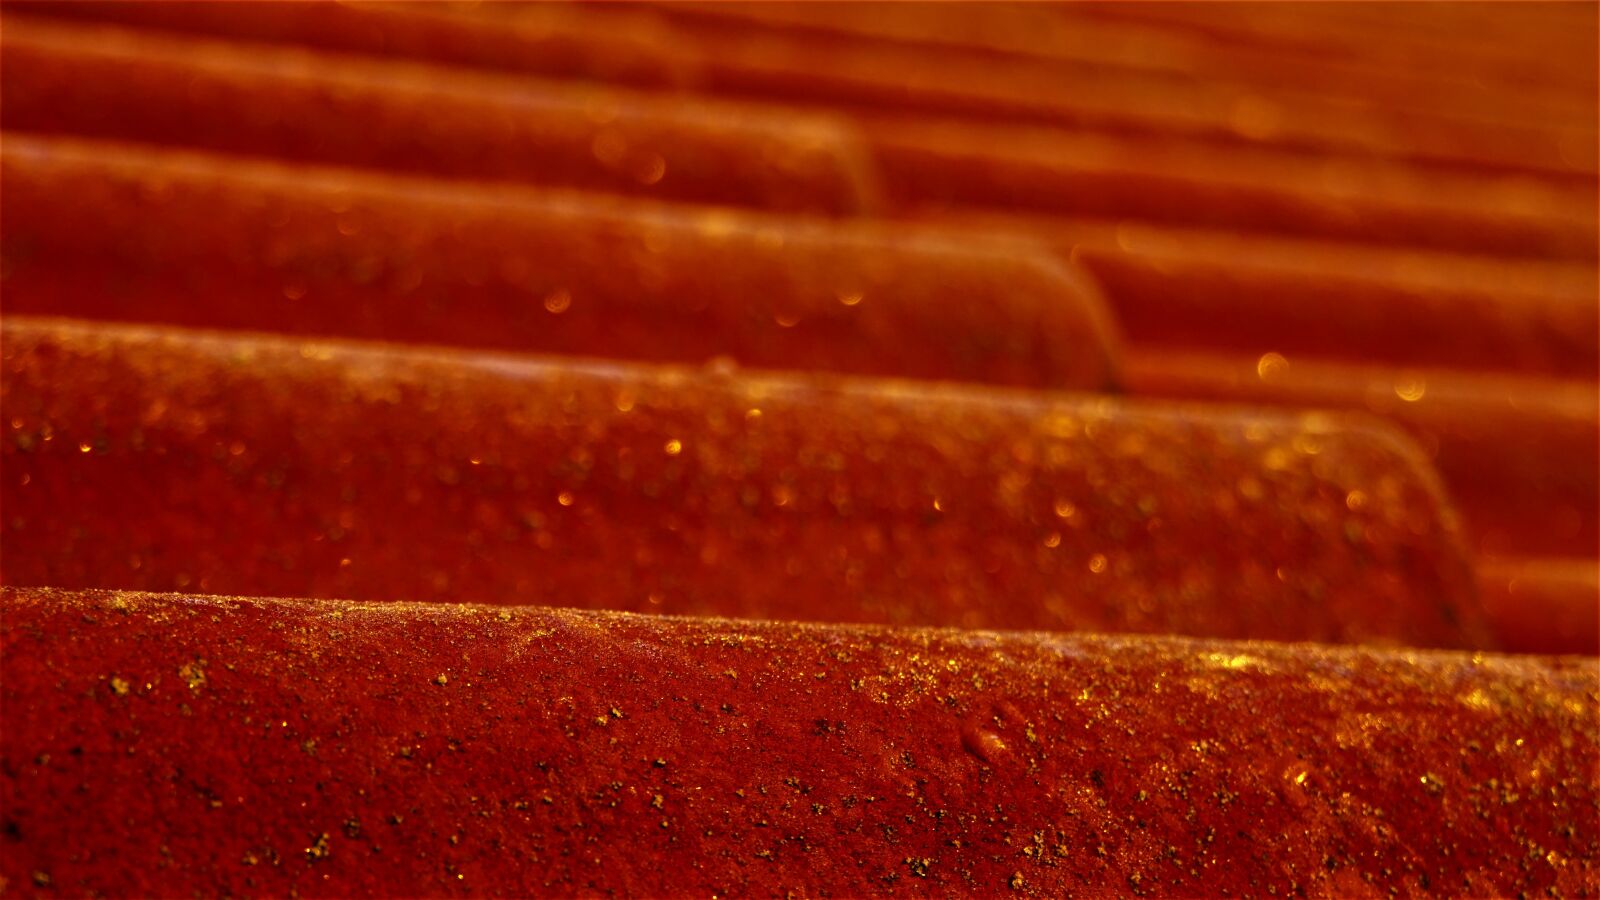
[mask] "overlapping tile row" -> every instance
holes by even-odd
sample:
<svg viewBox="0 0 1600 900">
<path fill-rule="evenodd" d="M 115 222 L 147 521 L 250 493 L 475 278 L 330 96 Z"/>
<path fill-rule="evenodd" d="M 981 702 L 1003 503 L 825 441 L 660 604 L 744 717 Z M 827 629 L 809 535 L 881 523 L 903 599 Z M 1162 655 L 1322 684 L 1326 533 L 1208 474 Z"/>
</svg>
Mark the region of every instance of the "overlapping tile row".
<svg viewBox="0 0 1600 900">
<path fill-rule="evenodd" d="M 97 24 L 78 26 L 8 12 L 5 18 L 1 124 L 9 128 L 184 145 L 248 155 L 425 172 L 451 177 L 575 186 L 664 198 L 823 213 L 855 213 L 873 206 L 871 161 L 850 127 L 832 116 L 572 83 L 302 51 L 294 48 L 204 40 Z"/>
<path fill-rule="evenodd" d="M 1464 174 L 1441 169 L 1330 156 L 1320 157 L 1183 140 L 887 114 L 856 117 L 879 163 L 889 207 L 910 216 L 979 209 L 1111 218 L 1490 254 L 1592 261 L 1596 254 L 1596 197 L 1578 187 L 1542 179 Z"/>
<path fill-rule="evenodd" d="M 1398 110 L 1257 86 L 1247 89 L 1133 68 L 1014 56 L 997 63 L 991 55 L 947 47 L 929 48 L 838 33 L 812 33 L 788 28 L 722 27 L 727 22 L 675 16 L 672 25 L 687 29 L 705 49 L 705 81 L 712 92 L 849 109 L 958 114 L 971 120 L 1029 123 L 1287 150 L 1449 165 L 1476 171 L 1519 171 L 1576 180 L 1595 176 L 1595 127 L 1576 117 L 1563 122 L 1485 121 L 1476 116 L 1447 115 L 1432 107 Z M 741 19 L 760 5 L 727 5 Z M 713 4 L 698 8 L 714 20 L 726 19 Z"/>
<path fill-rule="evenodd" d="M 950 236 L 922 238 L 883 224 L 810 221 L 545 189 L 459 184 L 96 142 L 46 139 L 11 133 L 0 150 L 3 280 L 10 312 L 343 336 L 512 350 L 700 363 L 720 356 L 754 366 L 1094 390 L 1117 385 L 1114 326 L 1094 285 L 1044 247 L 994 246 Z"/>
<path fill-rule="evenodd" d="M 964 236 L 1017 237 L 1044 242 L 1089 271 L 1112 301 L 1112 312 L 1127 342 L 1146 350 L 1222 351 L 1459 369 L 1547 374 L 1593 381 L 1600 377 L 1600 283 L 1594 263 L 1506 258 L 1286 237 L 1273 234 L 1167 226 L 1139 221 L 964 210 L 928 216 L 930 226 Z"/>
<path fill-rule="evenodd" d="M 1492 559 L 1478 565 L 1480 595 L 1497 638 L 1505 650 L 1536 653 L 1600 654 L 1600 606 L 1595 601 L 1600 595 L 1600 563 L 1592 557 L 1541 557 Z"/>
<path fill-rule="evenodd" d="M 1418 449 L 1375 419 L 1328 414 L 1276 415 L 1122 403 L 1102 398 L 644 367 L 559 365 L 522 358 L 443 354 L 13 319 L 4 324 L 6 583 L 379 599 L 455 599 L 786 619 L 1146 632 L 1463 647 L 1489 642 L 1453 514 Z"/>
<path fill-rule="evenodd" d="M 681 200 L 711 201 L 817 212 L 922 211 L 950 206 L 1011 207 L 1055 214 L 1109 216 L 1482 252 L 1592 260 L 1599 240 L 1596 197 L 1571 180 L 1476 172 L 1127 131 L 1049 127 L 1012 119 L 980 120 L 887 106 L 802 108 L 761 98 L 745 103 L 690 99 L 683 94 L 632 92 L 446 67 L 89 24 L 82 26 L 12 13 L 8 17 L 4 123 L 10 128 L 167 142 L 297 159 L 417 170 L 452 176 L 567 184 Z M 804 53 L 796 77 L 820 79 L 828 68 Z M 254 112 L 246 96 L 272 99 Z M 905 88 L 891 83 L 884 90 L 899 98 Z"/>
<path fill-rule="evenodd" d="M 1593 379 L 1532 378 L 1446 370 L 1335 363 L 1276 354 L 1248 357 L 1213 354 L 1140 351 L 1130 355 L 1126 368 L 1128 389 L 1138 395 L 1304 408 L 1355 409 L 1378 414 L 1410 431 L 1436 466 L 1465 515 L 1475 550 L 1486 555 L 1525 554 L 1590 554 L 1600 542 L 1600 475 L 1594 462 L 1600 442 L 1600 393 Z"/>
<path fill-rule="evenodd" d="M 723 358 L 762 366 L 1105 388 L 1115 377 L 1110 335 L 1088 287 L 1039 263 L 1037 247 L 989 256 L 895 238 L 865 227 L 778 225 L 723 213 L 670 213 L 590 196 L 507 203 L 491 187 L 443 198 L 442 186 L 326 171 L 302 186 L 297 169 L 174 156 L 125 148 L 132 166 L 87 146 L 11 134 L 8 168 L 24 170 L 22 199 L 8 204 L 5 270 L 8 290 L 28 311 L 652 358 Z M 868 78 L 848 98 L 825 87 L 862 81 L 841 65 L 788 98 L 843 107 L 817 172 L 853 186 L 858 200 L 820 206 L 835 211 L 870 208 L 877 197 L 866 147 L 886 177 L 888 207 L 903 217 L 965 224 L 951 234 L 974 241 L 991 226 L 1043 236 L 1110 284 L 1114 307 L 1137 344 L 1262 349 L 1256 368 L 1305 353 L 1336 356 L 1364 332 L 1379 340 L 1357 358 L 1592 374 L 1592 264 L 1473 258 L 1134 224 L 942 210 L 950 204 L 1041 209 L 1536 255 L 1593 256 L 1593 201 L 1552 180 L 1515 179 L 1132 135 L 1113 123 L 1082 120 L 1099 134 L 977 121 L 956 97 L 923 104 L 912 90 L 880 104 Z M 82 27 L 9 13 L 8 124 L 390 167 L 413 165 L 412 135 L 387 115 L 435 94 L 470 125 L 544 102 L 559 168 L 538 177 L 582 187 L 790 208 L 767 189 L 794 179 L 767 151 L 810 117 L 781 106 L 712 105 L 685 113 L 680 98 L 522 81 L 452 69 L 92 25 Z M 929 45 L 979 44 L 1012 56 L 1060 57 L 1062 46 L 1015 47 L 1021 30 L 958 41 L 962 12 L 911 6 L 868 28 L 858 16 L 820 23 L 800 8 L 727 9 L 681 6 L 615 14 L 637 27 L 607 41 L 593 24 L 613 14 L 536 8 L 485 14 L 401 8 L 267 7 L 223 19 L 192 7 L 20 5 L 25 12 L 78 13 L 184 30 L 472 65 L 718 91 L 717 80 L 742 64 L 725 39 L 832 41 L 854 53 L 871 43 L 893 77 L 911 78 Z M 1431 450 L 1444 434 L 1443 464 L 1473 509 L 1484 547 L 1521 553 L 1584 552 L 1593 524 L 1582 508 L 1594 485 L 1583 473 L 1582 385 L 1520 383 L 1514 407 L 1550 386 L 1562 421 L 1512 438 L 1531 447 L 1510 466 L 1470 403 L 1454 405 L 1451 422 L 1409 423 Z M 714 177 L 659 193 L 660 155 L 632 185 L 612 177 L 639 133 L 727 160 L 755 153 L 749 184 L 728 196 Z M 1145 391 L 1257 402 L 1307 402 L 1305 388 L 1269 398 L 1250 379 L 1170 372 L 1176 361 L 1146 353 Z M 307 117 L 269 112 L 244 119 L 205 84 L 289 100 L 319 114 L 356 96 L 357 114 Z M 482 152 L 517 157 L 518 136 L 480 127 L 480 144 L 422 160 L 427 174 L 494 176 L 461 162 Z M 622 66 L 620 48 L 674 32 L 697 34 L 679 64 Z M 80 103 L 74 78 L 98 65 L 165 84 L 170 105 L 110 78 L 82 78 L 103 104 Z M 784 284 L 770 302 L 741 303 L 740 295 L 793 263 L 797 243 L 817 277 Z M 999 283 L 1015 284 L 1018 273 L 1065 301 L 1057 318 L 1030 292 L 991 316 Z M 74 227 L 82 215 L 50 194 L 111 203 L 122 219 L 99 231 Z M 760 255 L 753 244 L 773 252 L 738 276 L 692 280 L 703 268 Z M 580 261 L 549 273 L 513 248 L 533 238 L 545 257 Z M 1066 18 L 1049 9 L 996 14 L 1004 27 Z M 894 301 L 860 309 L 867 292 L 840 284 L 877 279 Z M 643 246 L 615 276 L 594 260 L 636 242 Z M 764 124 L 729 138 L 726 118 L 750 112 Z M 238 214 L 242 229 L 196 226 L 218 210 Z M 379 124 L 355 139 L 328 142 L 328 129 Z M 478 48 L 467 39 L 492 23 L 506 39 Z M 532 41 L 553 51 L 534 62 L 514 51 Z M 786 92 L 754 80 L 748 93 L 781 100 Z M 1285 288 L 1317 302 L 1290 309 L 1278 294 Z M 909 116 L 898 109 L 968 114 L 965 119 Z M 935 309 L 934 328 L 887 349 L 926 320 Z M 686 237 L 683 251 L 661 249 L 667 232 Z M 1354 388 L 1319 400 L 1354 407 Z M 1586 117 L 1539 114 L 1579 129 Z M 551 227 L 559 204 L 581 213 Z M 1130 26 L 1147 38 L 1173 23 Z M 626 136 L 611 127 L 619 118 L 643 131 Z M 1012 121 L 1030 115 L 985 101 Z M 1138 116 L 1162 107 L 1118 102 Z M 285 299 L 298 309 L 265 311 Z"/>
<path fill-rule="evenodd" d="M 1595 45 L 1586 38 L 1596 27 L 1596 11 L 1580 4 L 1543 4 L 1506 14 L 1507 7 L 1477 7 L 1467 4 L 1388 4 L 1363 11 L 1354 8 L 1264 9 L 1245 2 L 1198 9 L 1176 4 L 1145 5 L 1116 4 L 1070 7 L 1076 12 L 1156 25 L 1223 43 L 1226 47 L 1266 47 L 1322 58 L 1352 61 L 1408 70 L 1455 71 L 1472 80 L 1518 86 L 1534 97 L 1554 95 L 1586 100 L 1596 90 Z"/>
<path fill-rule="evenodd" d="M 1595 660 L 1129 637 L 878 629 L 441 604 L 366 604 L 10 589 L 0 593 L 0 690 L 9 717 L 0 775 L 7 839 L 0 869 L 12 884 L 71 894 L 721 895 L 939 893 L 998 896 L 1258 894 L 1365 895 L 1387 892 L 1580 896 L 1600 889 Z"/>
<path fill-rule="evenodd" d="M 801 7 L 738 4 L 668 5 L 643 11 L 502 5 L 444 15 L 437 8 L 342 10 L 327 16 L 291 6 L 258 8 L 233 17 L 192 4 L 44 4 L 20 6 L 29 11 L 103 18 L 195 33 L 283 41 L 372 54 L 426 58 L 467 65 L 564 75 L 595 75 L 655 87 L 691 86 L 703 92 L 842 109 L 885 109 L 956 114 L 987 121 L 1024 121 L 1172 137 L 1194 137 L 1296 149 L 1587 177 L 1595 175 L 1595 128 L 1576 101 L 1530 117 L 1526 96 L 1476 86 L 1470 108 L 1444 114 L 1439 107 L 1462 93 L 1453 83 L 1397 110 L 1380 103 L 1343 101 L 1313 92 L 1286 92 L 1274 84 L 1238 86 L 1116 62 L 1014 52 L 998 66 L 992 53 L 956 44 L 903 39 L 905 29 L 974 30 L 959 11 L 942 13 L 924 6 L 881 12 L 864 8 L 831 15 Z M 632 66 L 618 63 L 624 47 L 638 55 Z M 1061 84 L 1087 85 L 1087 89 L 1062 91 Z"/>
<path fill-rule="evenodd" d="M 933 5 L 5 3 L 0 31 L 0 512 L 0 894 L 47 895 L 936 895 L 1579 896 L 1600 893 L 1597 391 L 1596 9 L 1591 5 Z"/>
<path fill-rule="evenodd" d="M 1593 123 L 1594 111 L 1574 84 L 1595 80 L 1582 67 L 1596 56 L 1581 40 L 1562 49 L 1570 54 L 1565 71 L 1556 56 L 1542 60 L 1557 77 L 1537 91 L 1526 90 L 1524 78 L 1500 79 L 1476 66 L 1477 55 L 1457 44 L 1444 51 L 1455 55 L 1454 66 L 1393 68 L 1369 57 L 1331 55 L 1283 46 L 1256 46 L 1154 22 L 1118 19 L 1119 7 L 1030 4 L 990 5 L 908 2 L 889 7 L 858 5 L 819 7 L 801 2 L 731 3 L 673 3 L 657 9 L 679 21 L 691 16 L 705 27 L 719 22 L 725 32 L 750 24 L 798 32 L 897 42 L 927 49 L 981 51 L 989 61 L 1049 60 L 1086 66 L 1104 81 L 1133 72 L 1172 76 L 1209 85 L 1251 89 L 1236 103 L 1236 126 L 1240 132 L 1270 130 L 1275 123 L 1273 101 L 1339 98 L 1381 110 L 1454 114 L 1481 121 L 1527 124 Z M 147 7 L 137 4 L 118 7 L 118 14 L 152 20 Z M 1553 37 L 1572 38 L 1553 29 L 1540 35 L 1541 50 L 1548 54 Z M 519 18 L 545 21 L 551 13 L 538 7 Z M 1402 14 L 1391 6 L 1381 14 L 1388 21 Z M 177 25 L 184 16 L 166 15 L 163 23 Z M 1246 4 L 1242 10 L 1246 19 L 1260 11 Z M 1241 12 L 1224 4 L 1212 6 L 1214 11 Z M 1201 17 L 1213 25 L 1224 16 Z M 1582 28 L 1582 12 L 1571 23 Z"/>
<path fill-rule="evenodd" d="M 311 46 L 327 50 L 420 60 L 472 68 L 521 72 L 553 78 L 588 80 L 650 88 L 688 88 L 700 83 L 698 55 L 684 37 L 648 8 L 640 4 L 599 12 L 571 4 L 545 3 L 523 5 L 515 16 L 464 15 L 451 4 L 362 3 L 255 3 L 226 7 L 208 3 L 99 2 L 95 0 L 67 3 L 14 0 L 7 7 L 31 15 L 114 22 L 182 33 Z"/>
</svg>

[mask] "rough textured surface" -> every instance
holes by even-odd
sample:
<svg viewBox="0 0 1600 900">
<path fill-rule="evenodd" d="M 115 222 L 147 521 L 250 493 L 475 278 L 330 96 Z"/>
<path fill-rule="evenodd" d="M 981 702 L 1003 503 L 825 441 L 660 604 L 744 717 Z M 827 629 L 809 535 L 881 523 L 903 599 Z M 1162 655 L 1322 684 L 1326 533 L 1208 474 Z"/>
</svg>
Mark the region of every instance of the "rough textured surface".
<svg viewBox="0 0 1600 900">
<path fill-rule="evenodd" d="M 6 589 L 0 602 L 0 655 L 7 729 L 0 751 L 0 871 L 17 895 L 106 893 L 136 895 L 722 895 L 1183 896 L 1588 895 L 1600 889 L 1600 818 L 1593 767 L 1599 751 L 1595 661 L 1135 638 L 847 628 L 447 605 L 372 605 Z"/>
<path fill-rule="evenodd" d="M 127 144 L 10 135 L 0 150 L 4 235 L 0 239 L 0 276 L 8 312 L 252 329 L 554 353 L 693 362 L 724 356 L 745 365 L 1098 390 L 1115 385 L 1115 338 L 1095 287 L 1041 246 L 975 247 L 966 239 L 923 240 L 886 225 L 819 221 L 526 187 L 475 185 L 158 150 Z"/>
<path fill-rule="evenodd" d="M 647 367 L 575 366 L 506 357 L 439 354 L 10 319 L 3 328 L 5 583 L 379 599 L 457 599 L 817 620 L 1125 631 L 1475 647 L 1487 639 L 1453 515 L 1416 447 L 1365 416 L 1293 415 L 1120 403 L 1107 398 Z"/>
<path fill-rule="evenodd" d="M 175 36 L 98 24 L 78 25 L 8 13 L 5 18 L 1 122 L 8 128 L 183 145 L 238 153 L 494 180 L 555 184 L 672 199 L 824 213 L 858 213 L 874 205 L 869 162 L 851 128 L 831 116 L 712 101 L 684 95 L 663 95 L 452 68 Z"/>
<path fill-rule="evenodd" d="M 1600 443 L 1600 398 L 1594 380 L 1532 378 L 1446 370 L 1343 364 L 1275 353 L 1250 358 L 1217 354 L 1138 351 L 1129 354 L 1126 379 L 1132 392 L 1151 397 L 1220 401 L 1299 408 L 1358 409 L 1382 415 L 1411 432 L 1437 467 L 1462 511 L 1474 549 L 1483 554 L 1594 555 L 1600 542 L 1600 477 L 1595 460 Z"/>
</svg>

